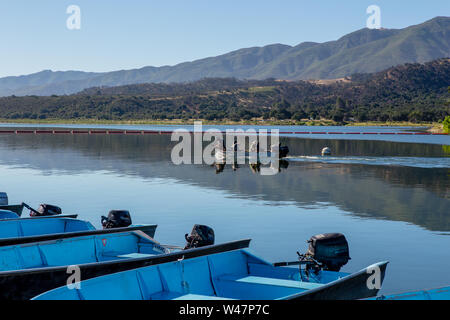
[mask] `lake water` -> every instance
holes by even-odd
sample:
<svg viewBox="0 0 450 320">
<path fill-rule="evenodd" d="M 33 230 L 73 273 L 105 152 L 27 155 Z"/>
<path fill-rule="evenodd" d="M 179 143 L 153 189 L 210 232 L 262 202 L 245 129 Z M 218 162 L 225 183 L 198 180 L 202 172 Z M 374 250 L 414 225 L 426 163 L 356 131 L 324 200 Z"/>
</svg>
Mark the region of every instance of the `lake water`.
<svg viewBox="0 0 450 320">
<path fill-rule="evenodd" d="M 222 170 L 206 165 L 174 165 L 169 156 L 175 143 L 170 141 L 170 135 L 25 135 L 1 134 L 0 139 L 0 190 L 8 193 L 11 203 L 25 202 L 34 206 L 44 203 L 56 204 L 63 208 L 64 213 L 78 213 L 82 219 L 90 220 L 99 228 L 101 215 L 106 215 L 110 209 L 129 209 L 135 223 L 154 223 L 159 224 L 156 237 L 161 243 L 184 245 L 184 234 L 189 232 L 194 223 L 208 224 L 215 229 L 217 242 L 248 238 L 252 238 L 251 251 L 269 261 L 296 260 L 296 251 L 306 251 L 306 241 L 314 234 L 329 232 L 342 232 L 349 240 L 351 259 L 343 271 L 356 271 L 372 263 L 386 260 L 390 260 L 382 294 L 450 285 L 450 136 L 354 135 L 283 135 L 281 142 L 288 145 L 291 151 L 286 162 L 282 163 L 281 172 L 273 176 L 263 176 L 254 172 L 247 164 L 235 169 L 228 165 Z M 280 131 L 342 131 L 399 132 L 400 128 L 341 128 L 281 127 Z M 111 128 L 149 130 L 172 130 L 174 126 L 106 126 Z M 334 155 L 326 158 L 318 156 L 324 146 L 330 147 Z M 17 127 L 20 125 L 0 125 L 4 127 Z M 80 126 L 101 128 L 105 126 Z"/>
</svg>

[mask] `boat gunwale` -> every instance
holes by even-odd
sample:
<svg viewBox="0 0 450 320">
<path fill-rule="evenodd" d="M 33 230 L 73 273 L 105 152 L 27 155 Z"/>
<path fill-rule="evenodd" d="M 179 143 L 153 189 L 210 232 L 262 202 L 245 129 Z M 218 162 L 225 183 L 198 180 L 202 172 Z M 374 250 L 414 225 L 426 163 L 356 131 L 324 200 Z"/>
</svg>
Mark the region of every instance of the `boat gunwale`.
<svg viewBox="0 0 450 320">
<path fill-rule="evenodd" d="M 4 221 L 12 221 L 21 220 L 19 221 L 28 220 L 33 220 L 59 218 L 73 219 L 77 219 L 78 218 L 78 214 L 69 214 L 67 215 L 61 215 L 45 216 L 27 217 L 22 217 L 20 216 L 16 218 L 6 219 L 0 219 L 0 223 Z"/>
</svg>

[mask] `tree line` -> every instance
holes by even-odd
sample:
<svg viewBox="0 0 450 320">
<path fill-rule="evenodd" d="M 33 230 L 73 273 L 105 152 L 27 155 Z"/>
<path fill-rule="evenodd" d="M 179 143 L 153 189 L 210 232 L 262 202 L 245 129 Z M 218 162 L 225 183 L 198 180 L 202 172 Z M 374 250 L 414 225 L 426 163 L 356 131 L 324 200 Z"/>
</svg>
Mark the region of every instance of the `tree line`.
<svg viewBox="0 0 450 320">
<path fill-rule="evenodd" d="M 228 120 L 235 121 L 257 119 L 292 120 L 301 121 L 306 120 L 329 119 L 337 122 L 356 121 L 400 121 L 423 122 L 442 121 L 449 113 L 450 59 L 441 59 L 423 64 L 407 64 L 391 68 L 382 72 L 371 74 L 359 74 L 323 85 L 313 81 L 243 80 L 224 78 L 205 79 L 189 83 L 163 84 L 143 84 L 101 88 L 91 88 L 74 95 L 52 96 L 12 96 L 0 98 L 0 119 L 54 119 L 71 120 L 82 119 L 105 120 L 150 120 L 181 119 Z"/>
</svg>

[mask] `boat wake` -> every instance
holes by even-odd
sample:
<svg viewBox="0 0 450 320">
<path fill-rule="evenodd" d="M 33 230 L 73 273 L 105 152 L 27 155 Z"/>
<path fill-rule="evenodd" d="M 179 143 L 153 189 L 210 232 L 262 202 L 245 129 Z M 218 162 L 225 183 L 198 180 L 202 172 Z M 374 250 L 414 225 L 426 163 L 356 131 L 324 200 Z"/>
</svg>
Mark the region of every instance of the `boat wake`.
<svg viewBox="0 0 450 320">
<path fill-rule="evenodd" d="M 294 162 L 313 162 L 339 164 L 359 164 L 385 166 L 399 166 L 423 168 L 450 168 L 450 157 L 375 157 L 353 156 L 292 156 L 285 159 Z"/>
</svg>

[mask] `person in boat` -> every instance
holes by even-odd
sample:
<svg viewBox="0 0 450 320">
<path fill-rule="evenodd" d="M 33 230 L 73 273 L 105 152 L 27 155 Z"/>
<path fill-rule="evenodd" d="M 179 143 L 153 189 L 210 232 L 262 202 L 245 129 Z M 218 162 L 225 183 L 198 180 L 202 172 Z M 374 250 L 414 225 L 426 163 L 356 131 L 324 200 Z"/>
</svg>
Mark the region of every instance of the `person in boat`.
<svg viewBox="0 0 450 320">
<path fill-rule="evenodd" d="M 249 152 L 255 152 L 259 153 L 260 148 L 259 145 L 259 141 L 254 141 L 251 145 L 249 150 L 251 151 Z"/>
</svg>

